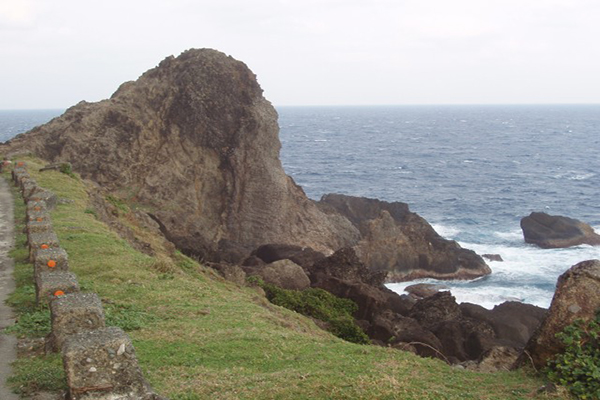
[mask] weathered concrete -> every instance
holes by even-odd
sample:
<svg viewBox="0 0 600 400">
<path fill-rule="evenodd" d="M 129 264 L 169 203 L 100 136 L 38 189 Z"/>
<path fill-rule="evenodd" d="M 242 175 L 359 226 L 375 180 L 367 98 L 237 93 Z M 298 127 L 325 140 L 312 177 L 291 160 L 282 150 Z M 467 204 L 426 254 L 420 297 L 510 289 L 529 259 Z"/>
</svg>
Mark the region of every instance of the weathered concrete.
<svg viewBox="0 0 600 400">
<path fill-rule="evenodd" d="M 100 299 L 96 293 L 72 293 L 60 297 L 51 302 L 50 306 L 52 327 L 52 337 L 53 347 L 57 350 L 61 349 L 66 338 L 71 335 L 91 331 L 105 327 L 105 317 L 103 307 Z"/>
<path fill-rule="evenodd" d="M 48 220 L 43 220 L 43 217 L 41 221 L 38 220 L 28 221 L 26 226 L 27 232 L 36 233 L 51 232 L 53 229 L 51 222 Z"/>
<path fill-rule="evenodd" d="M 8 252 L 12 247 L 14 243 L 13 210 L 13 200 L 7 183 L 4 179 L 0 177 L 0 399 L 5 400 L 18 400 L 18 396 L 13 393 L 5 385 L 5 380 L 11 373 L 10 365 L 16 358 L 16 337 L 4 334 L 3 330 L 14 323 L 14 316 L 12 310 L 5 303 L 7 296 L 13 291 L 15 286 L 13 277 L 14 261 L 8 256 Z"/>
<path fill-rule="evenodd" d="M 65 340 L 62 350 L 62 356 L 71 400 L 142 399 L 150 395 L 151 389 L 144 379 L 130 339 L 120 328 L 110 327 L 72 335 Z"/>
<path fill-rule="evenodd" d="M 33 254 L 34 269 L 34 273 L 36 276 L 44 272 L 68 271 L 69 267 L 68 262 L 68 256 L 65 250 L 61 248 L 49 248 L 47 249 L 36 249 Z"/>
<path fill-rule="evenodd" d="M 35 250 L 41 249 L 46 246 L 50 248 L 59 248 L 59 241 L 57 235 L 53 231 L 47 232 L 34 233 L 36 232 L 28 232 L 28 243 L 30 251 L 30 260 L 34 261 L 33 260 Z"/>
<path fill-rule="evenodd" d="M 57 203 L 57 195 L 50 191 L 45 189 L 42 189 L 37 191 L 30 195 L 27 201 L 43 201 L 46 203 L 47 209 L 51 210 L 54 209 Z"/>
<path fill-rule="evenodd" d="M 35 276 L 36 290 L 36 301 L 38 305 L 43 304 L 47 304 L 58 296 L 55 295 L 59 290 L 64 294 L 80 292 L 80 288 L 76 277 L 73 273 L 61 271 L 57 271 L 55 272 L 43 272 Z"/>
</svg>

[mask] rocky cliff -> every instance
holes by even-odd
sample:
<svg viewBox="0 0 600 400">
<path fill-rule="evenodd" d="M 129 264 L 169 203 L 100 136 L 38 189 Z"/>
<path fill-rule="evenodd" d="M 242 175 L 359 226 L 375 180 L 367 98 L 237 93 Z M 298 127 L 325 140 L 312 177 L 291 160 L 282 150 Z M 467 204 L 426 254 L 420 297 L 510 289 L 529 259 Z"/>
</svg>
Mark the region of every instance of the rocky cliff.
<svg viewBox="0 0 600 400">
<path fill-rule="evenodd" d="M 10 144 L 12 149 L 22 148 L 51 161 L 70 161 L 83 178 L 88 178 L 149 210 L 161 225 L 165 234 L 182 250 L 212 259 L 221 247 L 228 251 L 237 245 L 249 250 L 263 243 L 289 242 L 328 251 L 357 241 L 358 233 L 348 222 L 345 226 L 338 218 L 334 223 L 314 205 L 284 172 L 279 159 L 280 146 L 276 111 L 264 97 L 253 73 L 242 63 L 213 50 L 189 50 L 176 58 L 168 57 L 157 67 L 144 73 L 137 81 L 124 83 L 110 99 L 92 104 L 81 102 L 49 123 L 13 140 Z"/>
<path fill-rule="evenodd" d="M 354 246 L 367 265 L 379 269 L 389 268 L 398 278 L 433 276 L 447 278 L 460 278 L 480 276 L 490 272 L 480 257 L 434 235 L 423 227 L 426 222 L 415 217 L 400 219 L 383 209 L 358 219 L 331 206 L 318 206 L 284 173 L 279 157 L 280 146 L 276 111 L 264 97 L 254 75 L 245 64 L 214 50 L 188 50 L 176 58 L 170 57 L 142 75 L 137 81 L 124 83 L 110 99 L 95 103 L 81 102 L 50 122 L 14 139 L 0 148 L 4 154 L 31 152 L 52 162 L 69 161 L 81 175 L 144 210 L 159 224 L 163 234 L 184 252 L 209 260 L 239 262 L 258 246 L 270 243 L 293 244 L 312 248 L 327 255 L 342 247 Z M 443 261 L 435 261 L 441 253 L 451 254 Z M 406 236 L 411 229 L 422 233 Z"/>
</svg>

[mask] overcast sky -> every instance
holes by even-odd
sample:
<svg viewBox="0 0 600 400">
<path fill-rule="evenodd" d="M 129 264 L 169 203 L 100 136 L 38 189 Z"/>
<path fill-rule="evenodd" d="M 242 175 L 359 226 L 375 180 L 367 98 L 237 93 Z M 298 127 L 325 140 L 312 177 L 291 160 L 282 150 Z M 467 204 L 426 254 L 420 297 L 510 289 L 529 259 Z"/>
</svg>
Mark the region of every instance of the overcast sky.
<svg viewBox="0 0 600 400">
<path fill-rule="evenodd" d="M 267 98 L 275 105 L 471 104 L 542 103 L 600 103 L 600 0 L 393 0 L 112 0 L 0 0 L 0 109 L 37 108 L 65 108 L 82 100 L 95 101 L 109 97 L 122 82 L 134 79 L 169 55 L 177 55 L 189 48 L 215 48 L 243 61 L 256 73 Z"/>
</svg>

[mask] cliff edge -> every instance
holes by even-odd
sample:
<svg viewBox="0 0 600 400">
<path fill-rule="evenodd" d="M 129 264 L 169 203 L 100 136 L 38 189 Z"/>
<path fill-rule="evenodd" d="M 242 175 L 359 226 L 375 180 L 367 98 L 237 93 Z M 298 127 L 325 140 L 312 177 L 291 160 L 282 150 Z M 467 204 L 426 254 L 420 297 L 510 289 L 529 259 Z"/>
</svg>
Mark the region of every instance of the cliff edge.
<svg viewBox="0 0 600 400">
<path fill-rule="evenodd" d="M 387 248 L 395 246 L 394 241 L 381 241 L 387 235 L 405 235 L 406 231 L 398 228 L 399 220 L 386 224 L 386 215 L 372 215 L 377 220 L 368 230 L 365 220 L 357 223 L 349 216 L 330 207 L 325 210 L 307 197 L 303 191 L 284 171 L 279 158 L 280 144 L 276 110 L 264 97 L 255 76 L 245 64 L 213 49 L 187 50 L 176 58 L 169 57 L 135 81 L 122 84 L 110 99 L 94 103 L 81 102 L 53 120 L 0 146 L 3 154 L 32 153 L 52 162 L 68 161 L 83 178 L 89 179 L 144 210 L 159 224 L 164 235 L 184 252 L 206 260 L 239 262 L 260 245 L 272 243 L 292 244 L 312 248 L 327 255 L 340 248 L 356 246 L 367 265 L 382 269 L 384 265 L 392 267 L 394 276 L 415 277 L 431 276 L 448 278 L 475 277 L 491 272 L 482 259 L 457 245 L 429 239 L 421 248 L 438 247 L 442 253 L 453 252 L 452 260 L 462 260 L 456 265 L 444 264 L 443 271 L 428 273 L 428 269 L 441 264 L 431 261 L 431 256 L 410 256 L 410 265 L 404 266 L 397 251 Z M 386 261 L 370 253 L 381 250 L 385 246 L 393 260 Z M 377 237 L 376 245 L 370 246 L 371 237 Z M 428 224 L 422 219 L 415 220 L 419 224 Z"/>
</svg>

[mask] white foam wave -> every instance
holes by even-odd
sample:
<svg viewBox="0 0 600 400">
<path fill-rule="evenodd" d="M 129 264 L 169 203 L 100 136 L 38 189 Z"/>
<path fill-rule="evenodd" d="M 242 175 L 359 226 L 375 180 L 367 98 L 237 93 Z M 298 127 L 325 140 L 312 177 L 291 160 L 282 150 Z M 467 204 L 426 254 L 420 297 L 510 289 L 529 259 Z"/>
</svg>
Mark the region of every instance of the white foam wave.
<svg viewBox="0 0 600 400">
<path fill-rule="evenodd" d="M 506 241 L 515 242 L 522 241 L 523 239 L 523 234 L 521 229 L 517 229 L 519 230 L 515 230 L 508 232 L 494 232 L 494 236 L 495 236 Z"/>
<path fill-rule="evenodd" d="M 442 224 L 431 224 L 431 225 L 436 232 L 441 236 L 447 239 L 452 239 L 456 237 L 462 231 L 459 229 L 454 227 L 441 225 Z"/>
<path fill-rule="evenodd" d="M 404 287 L 416 283 L 434 283 L 446 285 L 459 302 L 469 302 L 481 305 L 487 308 L 491 308 L 505 301 L 515 300 L 543 307 L 548 307 L 554 294 L 555 285 L 558 277 L 572 266 L 582 261 L 592 259 L 600 259 L 600 247 L 596 247 L 584 245 L 565 249 L 543 249 L 521 242 L 513 244 L 481 244 L 458 242 L 462 247 L 473 250 L 479 254 L 498 254 L 503 258 L 503 262 L 485 260 L 492 270 L 492 275 L 473 281 L 440 281 L 431 279 L 389 284 L 389 288 L 400 294 L 404 293 Z"/>
<path fill-rule="evenodd" d="M 578 181 L 582 180 L 586 180 L 595 176 L 597 175 L 594 173 L 588 173 L 586 174 L 581 174 L 573 175 L 568 178 L 570 180 L 574 180 Z"/>
</svg>

